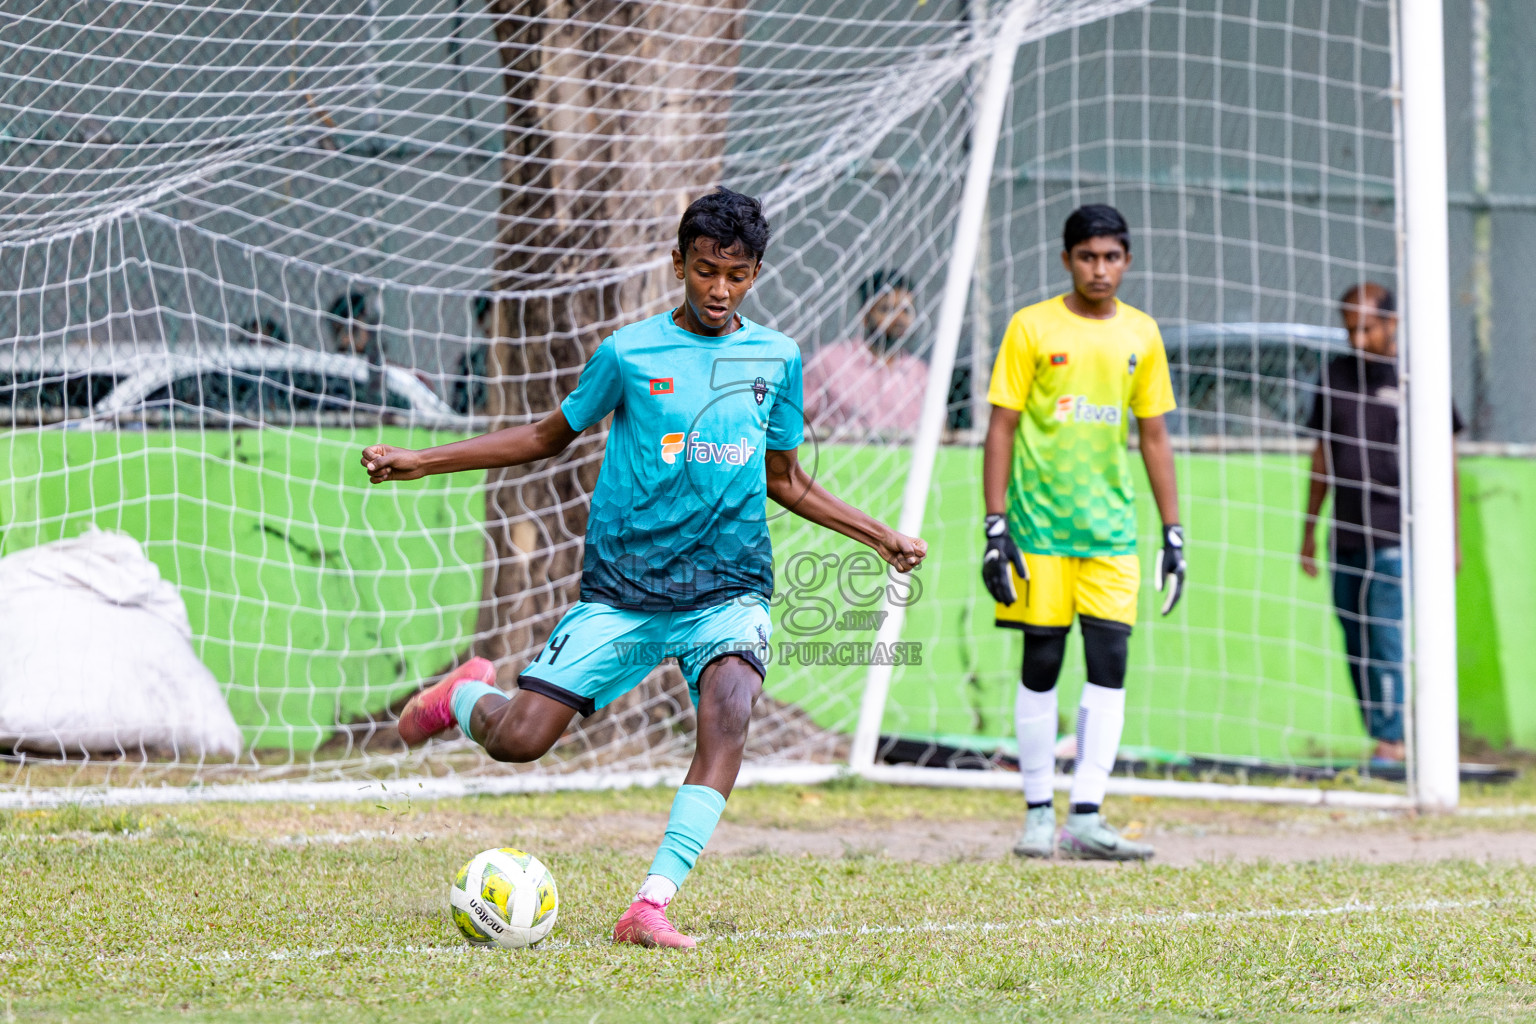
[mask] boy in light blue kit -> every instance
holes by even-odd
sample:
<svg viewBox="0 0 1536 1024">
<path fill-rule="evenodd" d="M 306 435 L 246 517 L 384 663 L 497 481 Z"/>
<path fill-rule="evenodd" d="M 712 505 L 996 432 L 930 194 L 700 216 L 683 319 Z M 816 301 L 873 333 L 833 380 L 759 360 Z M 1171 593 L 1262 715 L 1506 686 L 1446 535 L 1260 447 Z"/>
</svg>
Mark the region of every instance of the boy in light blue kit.
<svg viewBox="0 0 1536 1024">
<path fill-rule="evenodd" d="M 510 697 L 495 687 L 491 663 L 478 657 L 411 699 L 400 716 L 399 733 L 411 745 L 457 725 L 498 761 L 532 762 L 551 748 L 576 713 L 590 714 L 637 686 L 665 653 L 677 657 L 697 709 L 697 748 L 650 872 L 614 931 L 614 941 L 685 949 L 696 943 L 670 924 L 664 912 L 711 836 L 739 772 L 753 705 L 761 693 L 771 628 L 767 604 L 773 589 L 772 555 L 764 510 L 765 496 L 814 522 L 869 545 L 901 573 L 913 570 L 927 553 L 924 541 L 900 534 L 829 494 L 801 468 L 796 452 L 803 439 L 801 358 L 795 341 L 736 314 L 760 270 L 771 231 L 757 200 L 722 188 L 691 203 L 681 221 L 673 264 L 686 300 L 674 310 L 622 328 L 603 341 L 586 365 L 576 390 L 544 420 L 417 452 L 380 444 L 366 447 L 361 460 L 373 483 L 523 464 L 557 455 L 611 412 L 614 416 L 589 516 L 580 599 L 565 615 Z"/>
</svg>

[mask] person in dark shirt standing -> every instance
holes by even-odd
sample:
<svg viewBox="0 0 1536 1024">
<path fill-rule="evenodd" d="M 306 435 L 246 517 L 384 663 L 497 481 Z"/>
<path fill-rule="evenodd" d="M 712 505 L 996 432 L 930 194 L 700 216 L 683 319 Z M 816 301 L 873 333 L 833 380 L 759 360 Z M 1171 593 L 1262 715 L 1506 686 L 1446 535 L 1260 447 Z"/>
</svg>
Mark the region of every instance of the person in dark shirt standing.
<svg viewBox="0 0 1536 1024">
<path fill-rule="evenodd" d="M 468 347 L 459 360 L 449 387 L 448 401 L 451 407 L 460 414 L 471 415 L 482 413 L 486 410 L 488 391 L 489 353 L 496 338 L 495 305 L 489 297 L 481 295 L 474 298 L 472 305 L 472 319 L 481 337 L 471 339 Z"/>
<path fill-rule="evenodd" d="M 1333 525 L 1330 538 L 1334 605 L 1343 630 L 1352 679 L 1368 733 L 1376 742 L 1371 759 L 1387 763 L 1404 761 L 1403 541 L 1398 419 L 1401 400 L 1397 367 L 1397 318 L 1395 297 L 1388 289 L 1373 282 L 1352 287 L 1340 298 L 1341 314 L 1353 352 L 1331 358 L 1324 365 L 1308 428 L 1316 437 L 1300 560 L 1305 574 L 1318 576 L 1316 524 L 1330 484 L 1334 490 Z M 1461 419 L 1453 408 L 1453 431 L 1462 430 Z M 1456 560 L 1459 569 L 1460 549 L 1458 537 Z"/>
</svg>

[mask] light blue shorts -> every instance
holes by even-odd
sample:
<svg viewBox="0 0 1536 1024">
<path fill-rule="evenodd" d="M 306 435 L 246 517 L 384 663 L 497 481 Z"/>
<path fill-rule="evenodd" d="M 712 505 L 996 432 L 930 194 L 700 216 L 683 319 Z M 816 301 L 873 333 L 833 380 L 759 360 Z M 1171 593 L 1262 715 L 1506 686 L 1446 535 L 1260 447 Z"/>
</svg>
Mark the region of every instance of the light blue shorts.
<svg viewBox="0 0 1536 1024">
<path fill-rule="evenodd" d="M 666 657 L 676 658 L 690 689 L 690 697 L 697 706 L 699 678 L 707 664 L 724 656 L 737 655 L 765 677 L 772 627 L 766 604 L 748 598 L 693 610 L 649 612 L 580 601 L 571 607 L 555 628 L 541 653 L 521 674 L 518 688 L 546 696 L 589 715 L 632 690 Z"/>
</svg>

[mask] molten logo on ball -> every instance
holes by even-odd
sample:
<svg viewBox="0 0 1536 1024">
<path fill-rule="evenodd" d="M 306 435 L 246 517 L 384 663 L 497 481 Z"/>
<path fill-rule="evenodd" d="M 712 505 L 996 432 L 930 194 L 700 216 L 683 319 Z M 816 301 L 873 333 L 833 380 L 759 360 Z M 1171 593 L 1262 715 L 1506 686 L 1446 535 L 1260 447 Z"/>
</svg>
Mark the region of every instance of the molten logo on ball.
<svg viewBox="0 0 1536 1024">
<path fill-rule="evenodd" d="M 460 932 L 471 944 L 521 948 L 537 943 L 549 934 L 557 919 L 558 897 L 554 880 L 548 869 L 535 857 L 517 849 L 503 848 L 482 852 L 460 869 L 450 890 L 450 908 L 453 921 Z"/>
</svg>

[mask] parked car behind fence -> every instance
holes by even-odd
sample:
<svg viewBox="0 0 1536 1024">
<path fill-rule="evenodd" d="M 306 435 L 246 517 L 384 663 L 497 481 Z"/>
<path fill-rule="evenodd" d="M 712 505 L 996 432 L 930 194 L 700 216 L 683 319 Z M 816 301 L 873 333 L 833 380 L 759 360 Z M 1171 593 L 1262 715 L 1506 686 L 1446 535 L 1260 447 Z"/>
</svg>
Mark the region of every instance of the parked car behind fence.
<svg viewBox="0 0 1536 1024">
<path fill-rule="evenodd" d="M 291 347 L 242 344 L 189 352 L 135 345 L 76 342 L 65 345 L 19 344 L 0 348 L 0 421 L 15 426 L 60 424 L 83 429 L 108 429 L 120 426 L 210 425 L 243 427 L 347 424 L 371 420 L 432 427 L 461 428 L 467 423 L 408 369 L 375 364 L 356 356 Z"/>
<path fill-rule="evenodd" d="M 1315 400 L 1323 360 L 1350 349 L 1343 328 L 1280 322 L 1260 323 L 1197 324 L 1166 328 L 1164 335 L 1178 409 L 1168 417 L 1170 430 L 1176 435 L 1225 438 L 1294 438 L 1300 433 Z"/>
</svg>

